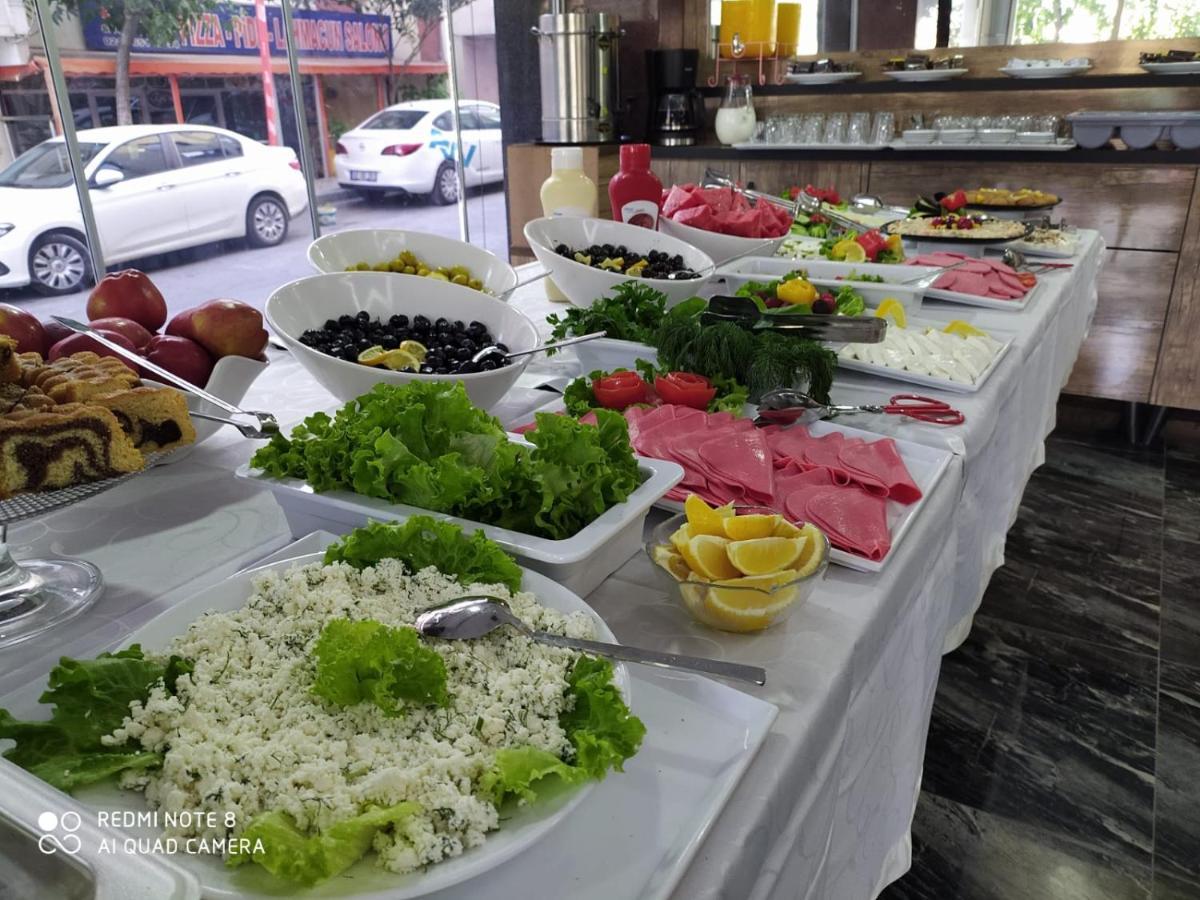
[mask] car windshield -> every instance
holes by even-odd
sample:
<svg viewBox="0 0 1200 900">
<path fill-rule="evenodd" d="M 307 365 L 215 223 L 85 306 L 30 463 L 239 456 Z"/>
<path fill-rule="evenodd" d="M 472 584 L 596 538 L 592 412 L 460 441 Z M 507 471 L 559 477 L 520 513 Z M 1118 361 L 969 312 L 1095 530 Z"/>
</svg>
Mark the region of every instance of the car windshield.
<svg viewBox="0 0 1200 900">
<path fill-rule="evenodd" d="M 60 188 L 71 184 L 72 176 L 65 143 L 61 141 L 46 141 L 34 147 L 19 157 L 0 173 L 0 187 L 37 188 Z M 85 167 L 104 147 L 103 143 L 81 142 L 79 146 L 80 156 Z"/>
<path fill-rule="evenodd" d="M 419 121 L 427 115 L 427 111 L 419 110 L 384 110 L 361 126 L 366 129 L 407 130 L 416 126 Z"/>
</svg>

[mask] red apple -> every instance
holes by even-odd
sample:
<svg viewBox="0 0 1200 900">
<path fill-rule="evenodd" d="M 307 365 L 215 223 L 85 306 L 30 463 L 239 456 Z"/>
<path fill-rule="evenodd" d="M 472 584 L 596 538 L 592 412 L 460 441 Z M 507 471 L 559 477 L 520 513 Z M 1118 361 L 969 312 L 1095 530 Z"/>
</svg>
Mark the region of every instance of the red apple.
<svg viewBox="0 0 1200 900">
<path fill-rule="evenodd" d="M 165 334 L 173 336 L 184 337 L 196 341 L 196 337 L 192 322 L 192 318 L 198 307 L 185 310 L 172 317 L 165 328 Z"/>
<path fill-rule="evenodd" d="M 160 335 L 152 338 L 146 346 L 144 355 L 146 359 L 199 387 L 204 387 L 213 369 L 214 361 L 207 351 L 199 344 L 189 339 L 176 336 Z M 147 372 L 148 377 L 155 378 L 155 373 Z"/>
<path fill-rule="evenodd" d="M 109 317 L 92 320 L 90 324 L 95 328 L 114 331 L 123 335 L 140 351 L 151 339 L 153 335 L 141 325 L 130 319 L 119 317 Z"/>
<path fill-rule="evenodd" d="M 47 351 L 60 341 L 77 333 L 67 327 L 53 320 L 43 323 L 45 337 L 45 344 Z"/>
<path fill-rule="evenodd" d="M 41 322 L 33 315 L 15 306 L 8 304 L 0 304 L 0 333 L 8 336 L 17 341 L 19 353 L 35 352 L 44 354 L 47 346 L 45 332 Z"/>
<path fill-rule="evenodd" d="M 196 341 L 217 358 L 234 355 L 255 358 L 262 353 L 267 343 L 268 335 L 263 326 L 262 314 L 250 305 L 235 300 L 219 299 L 210 301 L 193 310 L 190 319 L 190 325 Z"/>
<path fill-rule="evenodd" d="M 86 309 L 89 320 L 94 321 L 101 318 L 120 317 L 133 320 L 151 332 L 157 331 L 167 320 L 167 306 L 161 293 L 148 276 L 136 269 L 128 269 L 105 276 L 96 286 L 89 297 Z"/>
<path fill-rule="evenodd" d="M 110 356 L 118 359 L 133 368 L 132 364 L 114 351 L 94 340 L 87 334 L 75 333 L 53 345 L 49 353 L 50 361 L 79 352 L 90 351 L 100 356 Z M 138 352 L 133 344 L 125 335 L 107 328 L 99 328 L 95 330 L 104 337 L 134 353 Z"/>
</svg>

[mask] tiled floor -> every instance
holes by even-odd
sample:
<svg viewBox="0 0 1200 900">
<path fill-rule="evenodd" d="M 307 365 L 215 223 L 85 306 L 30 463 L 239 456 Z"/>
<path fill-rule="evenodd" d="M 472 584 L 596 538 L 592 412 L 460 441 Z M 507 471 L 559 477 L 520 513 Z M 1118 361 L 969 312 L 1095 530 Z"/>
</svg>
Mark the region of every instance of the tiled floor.
<svg viewBox="0 0 1200 900">
<path fill-rule="evenodd" d="M 1047 444 L 1047 463 L 1032 478 L 1006 547 L 1007 564 L 994 575 L 969 640 L 943 662 L 925 761 L 923 791 L 913 828 L 913 869 L 881 896 L 893 900 L 1200 900 L 1200 456 L 1054 437 Z"/>
</svg>

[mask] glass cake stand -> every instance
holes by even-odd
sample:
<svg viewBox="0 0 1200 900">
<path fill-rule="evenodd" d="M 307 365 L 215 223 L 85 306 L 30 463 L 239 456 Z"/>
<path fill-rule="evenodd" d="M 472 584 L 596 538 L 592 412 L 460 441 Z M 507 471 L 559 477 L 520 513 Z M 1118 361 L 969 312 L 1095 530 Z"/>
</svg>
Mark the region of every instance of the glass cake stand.
<svg viewBox="0 0 1200 900">
<path fill-rule="evenodd" d="M 7 542 L 7 532 L 10 525 L 62 509 L 103 492 L 139 474 L 135 472 L 99 481 L 47 492 L 20 494 L 0 502 L 0 648 L 22 642 L 74 618 L 90 607 L 104 591 L 103 575 L 96 566 L 84 560 L 56 558 L 13 560 Z"/>
</svg>

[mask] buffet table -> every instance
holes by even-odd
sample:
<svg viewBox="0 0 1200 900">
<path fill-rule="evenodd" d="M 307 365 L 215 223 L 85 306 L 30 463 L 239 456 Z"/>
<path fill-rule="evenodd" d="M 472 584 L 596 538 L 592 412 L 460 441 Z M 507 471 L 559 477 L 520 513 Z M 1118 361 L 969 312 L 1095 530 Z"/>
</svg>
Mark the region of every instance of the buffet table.
<svg viewBox="0 0 1200 900">
<path fill-rule="evenodd" d="M 1102 242 L 1095 232 L 1085 232 L 1074 270 L 1048 275 L 1037 299 L 1019 314 L 956 307 L 955 317 L 1016 332 L 1015 344 L 984 388 L 975 395 L 942 395 L 967 415 L 966 424 L 949 430 L 883 416 L 849 418 L 848 424 L 954 450 L 953 462 L 881 574 L 867 574 L 834 567 L 810 604 L 782 625 L 756 636 L 727 634 L 702 628 L 662 592 L 645 555 L 636 555 L 587 598 L 620 639 L 668 650 L 759 664 L 768 669 L 768 684 L 753 693 L 780 708 L 768 736 L 721 812 L 703 834 L 698 851 L 671 896 L 678 898 L 870 898 L 908 869 L 909 829 L 920 785 L 926 733 L 943 649 L 963 640 L 990 574 L 1003 560 L 1003 544 L 1029 474 L 1041 462 L 1042 441 L 1053 426 L 1056 397 L 1070 370 L 1094 311 Z M 89 656 L 121 644 L 125 635 L 174 603 L 287 545 L 294 538 L 271 495 L 231 476 L 256 446 L 228 429 L 165 465 L 71 509 L 14 530 L 9 538 L 16 558 L 51 553 L 87 557 L 104 571 L 108 591 L 89 612 L 57 630 L 0 653 L 0 695 L 39 694 L 48 669 L 60 655 Z M 335 403 L 287 354 L 272 351 L 271 365 L 243 401 L 245 408 L 274 410 L 283 424 Z M 539 384 L 574 372 L 576 364 L 567 354 L 530 367 L 497 413 L 510 427 L 528 420 L 534 410 L 554 401 Z M 832 393 L 836 402 L 866 402 L 909 391 L 903 383 L 841 374 Z M 559 864 L 561 878 L 595 877 L 632 863 L 595 845 Z M 509 897 L 505 884 L 538 885 L 541 877 L 518 858 L 501 866 L 515 877 L 488 877 L 487 896 Z M 551 305 L 538 285 L 520 290 L 511 300 L 540 322 Z M 623 776 L 614 774 L 586 801 L 584 817 Z M 625 840 L 621 851 L 661 857 L 664 848 Z M 480 896 L 481 887 L 469 881 L 436 897 Z M 615 820 L 613 847 L 626 830 Z"/>
</svg>

